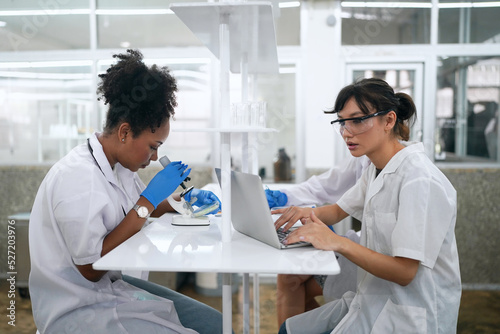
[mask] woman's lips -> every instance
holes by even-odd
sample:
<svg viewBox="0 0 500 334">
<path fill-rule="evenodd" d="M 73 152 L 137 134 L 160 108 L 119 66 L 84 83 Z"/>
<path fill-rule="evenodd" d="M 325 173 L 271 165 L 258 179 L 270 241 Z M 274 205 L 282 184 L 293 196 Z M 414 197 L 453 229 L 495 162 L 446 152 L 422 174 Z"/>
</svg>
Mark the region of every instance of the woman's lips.
<svg viewBox="0 0 500 334">
<path fill-rule="evenodd" d="M 358 146 L 359 145 L 351 142 L 346 142 L 347 146 L 349 150 L 353 150 L 357 148 Z"/>
</svg>

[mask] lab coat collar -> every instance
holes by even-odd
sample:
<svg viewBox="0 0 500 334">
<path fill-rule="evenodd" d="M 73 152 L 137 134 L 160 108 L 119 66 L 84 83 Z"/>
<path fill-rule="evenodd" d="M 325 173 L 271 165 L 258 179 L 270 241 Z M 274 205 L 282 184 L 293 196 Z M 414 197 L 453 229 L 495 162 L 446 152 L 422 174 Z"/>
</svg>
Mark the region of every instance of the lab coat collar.
<svg viewBox="0 0 500 334">
<path fill-rule="evenodd" d="M 375 167 L 372 163 L 370 170 L 372 174 L 373 181 L 371 185 L 367 194 L 367 201 L 379 192 L 383 185 L 383 177 L 387 174 L 395 173 L 403 161 L 411 154 L 418 152 L 424 152 L 424 148 L 422 143 L 418 142 L 406 142 L 400 141 L 405 147 L 394 155 L 387 164 L 382 170 L 378 176 L 375 176 Z"/>
<path fill-rule="evenodd" d="M 97 137 L 100 133 L 96 132 L 89 137 L 89 143 L 92 149 L 92 153 L 99 167 L 108 181 L 109 182 L 118 185 L 118 183 L 112 169 L 106 156 L 103 150 L 103 148 Z"/>
<path fill-rule="evenodd" d="M 130 210 L 135 202 L 133 198 L 129 197 L 129 194 L 133 194 L 138 191 L 141 191 L 141 186 L 136 183 L 134 176 L 135 173 L 124 167 L 120 163 L 116 163 L 113 170 L 103 150 L 102 146 L 97 137 L 100 133 L 95 133 L 89 137 L 89 143 L 92 149 L 95 160 L 105 177 L 107 181 L 115 187 L 121 195 L 122 208 L 125 216 L 128 210 Z"/>
<path fill-rule="evenodd" d="M 393 156 L 388 163 L 384 168 L 381 173 L 387 174 L 390 173 L 394 173 L 405 159 L 411 154 L 418 152 L 424 152 L 424 148 L 422 142 L 408 142 L 400 141 L 405 147 Z"/>
</svg>

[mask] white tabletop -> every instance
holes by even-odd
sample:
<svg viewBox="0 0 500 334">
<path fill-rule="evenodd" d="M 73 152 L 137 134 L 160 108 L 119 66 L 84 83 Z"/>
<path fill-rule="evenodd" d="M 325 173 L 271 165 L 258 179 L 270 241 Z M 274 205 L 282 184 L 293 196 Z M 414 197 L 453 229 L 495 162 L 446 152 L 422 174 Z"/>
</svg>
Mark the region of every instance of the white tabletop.
<svg viewBox="0 0 500 334">
<path fill-rule="evenodd" d="M 251 273 L 314 274 L 338 274 L 340 269 L 334 253 L 330 251 L 323 251 L 310 247 L 305 247 L 279 250 L 232 230 L 231 242 L 223 243 L 221 239 L 220 217 L 211 217 L 211 226 L 175 226 L 171 225 L 172 214 L 167 214 L 154 221 L 139 232 L 93 264 L 94 269 L 101 270 L 131 270 L 185 272 Z"/>
</svg>

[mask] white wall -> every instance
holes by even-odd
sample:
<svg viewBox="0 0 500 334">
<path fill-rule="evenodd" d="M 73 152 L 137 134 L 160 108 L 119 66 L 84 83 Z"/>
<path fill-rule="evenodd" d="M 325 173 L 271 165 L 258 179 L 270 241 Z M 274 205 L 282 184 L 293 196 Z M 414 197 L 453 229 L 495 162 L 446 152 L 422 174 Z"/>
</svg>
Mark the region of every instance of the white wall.
<svg viewBox="0 0 500 334">
<path fill-rule="evenodd" d="M 324 110 L 330 110 L 333 106 L 338 92 L 345 84 L 345 60 L 340 47 L 341 28 L 339 23 L 340 9 L 338 2 L 303 2 L 302 15 L 301 19 L 302 25 L 301 39 L 302 43 L 302 88 L 303 95 L 299 111 L 304 121 L 305 133 L 305 168 L 330 168 L 334 163 L 346 155 L 347 151 L 340 136 L 335 134 L 330 122 L 335 116 L 323 113 Z M 333 15 L 337 23 L 332 26 L 327 24 L 327 19 Z"/>
</svg>

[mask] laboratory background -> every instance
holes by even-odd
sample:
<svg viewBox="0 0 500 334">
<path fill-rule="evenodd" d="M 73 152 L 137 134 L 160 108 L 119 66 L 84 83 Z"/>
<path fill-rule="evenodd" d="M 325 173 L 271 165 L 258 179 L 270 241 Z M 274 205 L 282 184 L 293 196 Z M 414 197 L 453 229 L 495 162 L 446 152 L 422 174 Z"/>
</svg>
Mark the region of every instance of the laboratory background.
<svg viewBox="0 0 500 334">
<path fill-rule="evenodd" d="M 231 165 L 234 170 L 245 169 L 262 177 L 264 183 L 298 183 L 341 163 L 349 154 L 341 138 L 330 125 L 335 116 L 323 112 L 332 108 L 339 89 L 361 77 L 378 77 L 387 81 L 395 90 L 408 93 L 416 102 L 418 117 L 412 129 L 411 140 L 422 141 L 429 156 L 451 181 L 458 193 L 458 210 L 456 234 L 464 290 L 500 291 L 498 240 L 500 233 L 500 142 L 499 135 L 500 65 L 500 3 L 491 1 L 427 0 L 397 1 L 348 1 L 330 0 L 272 1 L 271 28 L 250 48 L 266 55 L 245 67 L 232 66 L 229 74 L 228 99 L 221 98 L 221 66 L 219 57 L 200 33 L 196 34 L 169 8 L 172 3 L 187 3 L 191 1 L 138 0 L 10 0 L 0 2 L 0 274 L 3 281 L 8 277 L 7 240 L 9 219 L 17 219 L 16 260 L 18 268 L 18 288 L 26 287 L 29 262 L 27 235 L 29 212 L 39 185 L 52 164 L 93 133 L 102 129 L 107 106 L 96 99 L 97 76 L 113 63 L 112 55 L 128 48 L 140 49 L 147 63 L 168 66 L 178 81 L 178 105 L 168 142 L 159 149 L 158 156 L 166 154 L 173 160 L 181 160 L 191 166 L 191 184 L 198 188 L 216 181 L 213 169 L 221 164 L 221 127 L 231 128 Z M 176 274 L 158 273 L 152 277 L 165 285 L 175 286 Z M 139 173 L 146 183 L 162 166 L 157 161 Z M 280 153 L 290 162 L 289 174 L 275 169 Z M 249 127 L 273 130 L 252 132 L 247 139 L 238 129 Z M 225 101 L 229 101 L 228 114 L 220 113 Z M 248 150 L 249 158 L 242 154 L 242 148 Z"/>
</svg>

